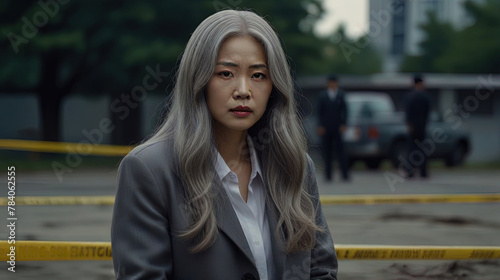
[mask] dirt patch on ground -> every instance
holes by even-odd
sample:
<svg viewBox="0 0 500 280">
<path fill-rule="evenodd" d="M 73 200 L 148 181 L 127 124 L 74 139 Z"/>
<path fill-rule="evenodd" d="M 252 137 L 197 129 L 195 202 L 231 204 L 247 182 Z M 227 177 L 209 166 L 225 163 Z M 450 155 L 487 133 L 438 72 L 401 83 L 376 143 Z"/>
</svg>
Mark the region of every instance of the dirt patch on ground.
<svg viewBox="0 0 500 280">
<path fill-rule="evenodd" d="M 440 217 L 436 216 L 415 214 L 401 213 L 388 213 L 381 216 L 380 220 L 384 221 L 403 220 L 417 221 L 421 221 L 438 224 L 442 224 L 454 226 L 474 226 L 491 228 L 500 229 L 500 224 L 496 223 L 488 222 L 477 219 L 466 218 L 458 216 L 446 217 Z"/>
</svg>

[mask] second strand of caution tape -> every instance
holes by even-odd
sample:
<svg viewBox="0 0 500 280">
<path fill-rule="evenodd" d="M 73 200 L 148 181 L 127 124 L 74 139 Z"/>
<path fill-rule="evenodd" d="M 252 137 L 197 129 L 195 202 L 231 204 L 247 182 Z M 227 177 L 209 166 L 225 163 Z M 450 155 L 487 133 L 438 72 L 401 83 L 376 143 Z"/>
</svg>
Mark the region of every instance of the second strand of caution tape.
<svg viewBox="0 0 500 280">
<path fill-rule="evenodd" d="M 398 246 L 376 245 L 352 245 L 340 244 L 336 246 L 336 252 L 339 259 L 350 260 L 435 260 L 468 259 L 500 259 L 500 247 L 447 246 Z M 16 241 L 15 246 L 15 251 L 16 261 L 64 261 L 99 260 L 112 260 L 111 242 L 73 242 L 51 241 Z M 0 241 L 0 261 L 8 261 L 10 251 L 13 245 L 7 243 L 9 241 Z"/>
<path fill-rule="evenodd" d="M 410 195 L 322 195 L 320 198 L 322 205 L 340 205 L 355 204 L 362 205 L 408 203 L 493 203 L 500 202 L 500 194 L 496 193 L 488 194 L 432 194 Z M 114 196 L 25 196 L 23 197 L 16 197 L 16 205 L 114 205 Z M 0 206 L 6 206 L 8 202 L 7 197 L 0 197 Z"/>
</svg>

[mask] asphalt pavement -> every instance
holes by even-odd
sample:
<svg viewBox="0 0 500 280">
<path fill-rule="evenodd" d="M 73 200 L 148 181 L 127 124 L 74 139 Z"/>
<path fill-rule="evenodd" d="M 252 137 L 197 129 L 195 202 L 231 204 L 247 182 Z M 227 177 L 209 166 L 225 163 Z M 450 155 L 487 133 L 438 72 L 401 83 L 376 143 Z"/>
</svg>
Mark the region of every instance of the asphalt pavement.
<svg viewBox="0 0 500 280">
<path fill-rule="evenodd" d="M 323 207 L 335 244 L 425 245 L 447 245 L 500 246 L 500 214 L 500 203 L 460 203 L 456 204 L 392 204 L 370 205 L 332 205 Z M 353 171 L 350 183 L 341 181 L 337 175 L 331 183 L 323 180 L 322 171 L 318 166 L 317 177 L 320 194 L 344 195 L 353 194 L 443 194 L 500 193 L 500 170 L 471 171 L 460 169 L 449 169 L 431 170 L 431 177 L 425 180 L 418 178 L 406 181 L 394 170 L 375 172 L 361 170 Z M 112 206 L 17 206 L 18 221 L 16 240 L 73 241 L 110 241 L 110 229 Z M 381 279 L 385 280 L 420 279 L 477 279 L 500 280 L 500 261 L 364 261 L 342 260 L 339 265 L 339 279 Z M 72 173 L 66 173 L 60 181 L 53 171 L 37 172 L 16 172 L 17 196 L 72 196 L 115 195 L 116 169 L 84 170 L 75 168 Z M 7 270 L 8 264 L 0 265 L 0 279 L 113 279 L 112 261 L 67 261 L 63 262 L 17 262 L 15 274 Z M 0 218 L 6 222 L 7 208 L 1 207 Z M 7 182 L 7 171 L 0 174 L 0 182 Z M 7 186 L 0 191 L 0 196 L 7 196 Z M 2 236 L 6 236 L 5 227 L 0 227 Z"/>
</svg>

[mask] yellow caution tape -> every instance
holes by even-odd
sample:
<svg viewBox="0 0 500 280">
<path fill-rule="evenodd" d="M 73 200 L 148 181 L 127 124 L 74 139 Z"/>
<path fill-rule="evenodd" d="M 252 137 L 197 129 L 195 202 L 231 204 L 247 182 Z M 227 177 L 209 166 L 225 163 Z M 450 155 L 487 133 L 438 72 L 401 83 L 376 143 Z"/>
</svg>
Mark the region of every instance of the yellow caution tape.
<svg viewBox="0 0 500 280">
<path fill-rule="evenodd" d="M 500 259 L 500 247 L 484 247 L 462 246 L 396 246 L 374 245 L 336 245 L 336 252 L 339 259 L 360 260 L 433 260 L 478 259 Z"/>
<path fill-rule="evenodd" d="M 466 246 L 397 246 L 375 245 L 336 245 L 336 252 L 339 259 L 350 260 L 441 260 L 464 259 L 500 259 L 500 247 L 488 247 L 484 246 L 480 247 Z M 16 261 L 63 261 L 86 260 L 112 260 L 111 242 L 72 242 L 50 241 L 16 241 L 15 244 L 8 244 L 8 241 L 0 241 L 0 261 L 9 261 L 13 259 Z"/>
<path fill-rule="evenodd" d="M 14 199 L 16 205 L 114 205 L 115 196 L 21 196 Z M 7 197 L 0 197 L 0 206 L 6 206 L 9 201 Z"/>
<path fill-rule="evenodd" d="M 36 141 L 26 140 L 20 140 L 0 139 L 0 149 L 11 150 L 33 151 L 36 152 L 63 153 L 74 153 L 82 155 L 120 156 L 123 156 L 129 153 L 135 146 L 120 146 L 110 145 L 92 144 L 89 142 L 74 143 L 64 142 Z"/>
<path fill-rule="evenodd" d="M 491 193 L 489 194 L 427 194 L 405 195 L 329 195 L 323 195 L 319 197 L 322 205 L 355 204 L 363 204 L 367 205 L 374 204 L 421 203 L 485 203 L 500 202 L 500 194 L 496 193 Z"/>
<path fill-rule="evenodd" d="M 410 195 L 342 195 L 338 196 L 328 195 L 323 195 L 319 197 L 322 205 L 362 204 L 367 205 L 377 204 L 406 203 L 489 203 L 500 202 L 500 194 L 493 193 L 491 194 L 454 194 Z M 114 205 L 114 196 L 25 196 L 15 198 L 16 205 Z M 0 206 L 6 206 L 8 202 L 7 197 L 0 197 Z"/>
<path fill-rule="evenodd" d="M 71 242 L 49 241 L 20 241 L 16 240 L 14 244 L 8 244 L 8 241 L 0 241 L 0 261 L 10 261 L 14 259 L 17 261 L 57 261 L 80 260 L 112 260 L 111 246 L 110 242 Z"/>
</svg>

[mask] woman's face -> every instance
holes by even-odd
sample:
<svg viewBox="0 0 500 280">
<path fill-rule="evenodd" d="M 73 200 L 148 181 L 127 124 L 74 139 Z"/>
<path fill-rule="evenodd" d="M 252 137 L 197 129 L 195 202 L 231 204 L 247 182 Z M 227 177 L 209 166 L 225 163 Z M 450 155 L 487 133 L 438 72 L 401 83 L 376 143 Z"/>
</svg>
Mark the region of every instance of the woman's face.
<svg viewBox="0 0 500 280">
<path fill-rule="evenodd" d="M 265 111 L 272 88 L 272 84 L 269 74 L 265 50 L 262 45 L 252 37 L 248 36 L 236 36 L 228 39 L 221 45 L 213 75 L 207 85 L 206 94 L 207 103 L 212 116 L 215 121 L 216 132 L 246 131 L 251 127 L 261 118 Z"/>
</svg>

